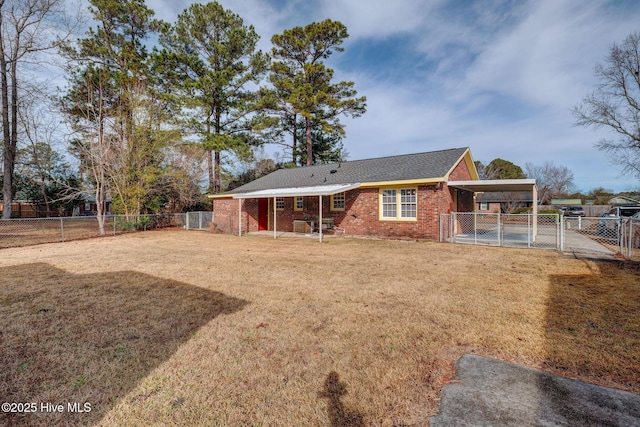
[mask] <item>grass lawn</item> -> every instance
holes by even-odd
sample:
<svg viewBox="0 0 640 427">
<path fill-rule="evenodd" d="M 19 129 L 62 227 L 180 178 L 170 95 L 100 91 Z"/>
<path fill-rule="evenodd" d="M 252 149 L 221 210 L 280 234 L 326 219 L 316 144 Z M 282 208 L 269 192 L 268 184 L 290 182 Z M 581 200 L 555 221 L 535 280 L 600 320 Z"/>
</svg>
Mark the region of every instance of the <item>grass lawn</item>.
<svg viewBox="0 0 640 427">
<path fill-rule="evenodd" d="M 640 269 L 638 265 L 568 259 L 552 251 L 523 250 L 418 242 L 347 239 L 277 239 L 253 236 L 238 237 L 186 231 L 157 231 L 105 238 L 0 250 L 0 401 L 37 403 L 36 414 L 0 414 L 0 424 L 29 425 L 95 424 L 107 426 L 137 425 L 317 425 L 424 425 L 437 412 L 441 388 L 452 378 L 454 362 L 464 353 L 473 353 L 528 365 L 582 380 L 640 393 Z M 64 413 L 42 412 L 41 403 L 64 404 Z M 70 413 L 67 403 L 91 404 L 90 412 Z"/>
</svg>

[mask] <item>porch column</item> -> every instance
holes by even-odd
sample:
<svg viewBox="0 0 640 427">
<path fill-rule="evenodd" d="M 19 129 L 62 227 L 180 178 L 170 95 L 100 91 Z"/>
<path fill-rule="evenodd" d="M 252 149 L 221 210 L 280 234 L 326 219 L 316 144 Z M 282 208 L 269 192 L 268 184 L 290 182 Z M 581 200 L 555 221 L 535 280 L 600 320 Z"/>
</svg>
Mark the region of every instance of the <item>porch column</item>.
<svg viewBox="0 0 640 427">
<path fill-rule="evenodd" d="M 323 233 L 322 226 L 322 195 L 320 195 L 319 198 L 319 242 L 322 242 Z"/>
<path fill-rule="evenodd" d="M 274 239 L 276 239 L 276 215 L 277 211 L 276 206 L 276 197 L 274 197 L 273 200 L 273 214 L 274 222 L 273 220 L 274 232 Z"/>
<path fill-rule="evenodd" d="M 244 199 L 238 199 L 239 203 L 238 210 L 239 210 L 239 214 L 238 219 L 239 219 L 238 232 L 239 237 L 241 237 L 242 233 L 242 228 L 241 224 L 242 220 L 242 200 Z"/>
</svg>

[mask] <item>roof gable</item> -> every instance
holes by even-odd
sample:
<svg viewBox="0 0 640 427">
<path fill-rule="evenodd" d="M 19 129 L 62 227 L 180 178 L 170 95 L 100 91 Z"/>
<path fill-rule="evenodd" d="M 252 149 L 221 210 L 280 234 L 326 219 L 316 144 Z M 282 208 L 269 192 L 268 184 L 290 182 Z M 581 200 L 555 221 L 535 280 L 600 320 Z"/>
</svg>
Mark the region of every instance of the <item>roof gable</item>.
<svg viewBox="0 0 640 427">
<path fill-rule="evenodd" d="M 438 151 L 341 162 L 286 169 L 281 169 L 235 189 L 225 194 L 229 195 L 261 190 L 328 185 L 361 183 L 364 187 L 367 183 L 381 184 L 402 181 L 415 181 L 422 180 L 429 182 L 446 181 L 450 172 L 469 152 L 469 148 L 457 148 Z"/>
</svg>

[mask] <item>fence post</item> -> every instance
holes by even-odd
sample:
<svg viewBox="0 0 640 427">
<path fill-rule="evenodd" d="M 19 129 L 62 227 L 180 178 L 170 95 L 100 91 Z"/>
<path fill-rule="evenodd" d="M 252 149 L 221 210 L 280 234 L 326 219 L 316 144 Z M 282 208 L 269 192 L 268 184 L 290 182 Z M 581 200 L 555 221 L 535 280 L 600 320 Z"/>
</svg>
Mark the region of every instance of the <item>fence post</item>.
<svg viewBox="0 0 640 427">
<path fill-rule="evenodd" d="M 190 214 L 188 211 L 186 214 L 186 230 L 187 230 L 191 229 L 189 227 L 189 220 Z"/>
<path fill-rule="evenodd" d="M 627 243 L 627 250 L 628 254 L 627 258 L 631 259 L 631 257 L 633 249 L 633 221 L 631 218 L 629 221 L 629 240 Z"/>
<path fill-rule="evenodd" d="M 557 246 L 559 246 L 559 251 L 564 251 L 565 227 L 565 221 L 563 216 L 559 215 L 556 214 L 557 227 L 558 231 L 558 241 Z"/>
<path fill-rule="evenodd" d="M 64 242 L 64 232 L 63 221 L 63 217 L 60 217 L 61 236 L 61 241 Z"/>
<path fill-rule="evenodd" d="M 474 244 L 477 244 L 477 220 L 478 212 L 474 212 L 472 213 L 474 220 Z"/>
<path fill-rule="evenodd" d="M 527 230 L 527 238 L 528 248 L 532 247 L 531 246 L 531 215 L 533 214 L 527 214 L 528 225 Z"/>
<path fill-rule="evenodd" d="M 497 216 L 497 232 L 498 246 L 502 246 L 501 239 L 501 215 L 498 211 Z"/>
<path fill-rule="evenodd" d="M 117 216 L 115 215 L 112 216 L 113 226 L 113 234 L 115 237 L 116 233 L 116 222 Z"/>
<path fill-rule="evenodd" d="M 455 213 L 451 211 L 450 215 L 449 228 L 449 236 L 450 242 L 454 243 L 456 242 L 455 235 L 454 223 L 455 219 Z"/>
<path fill-rule="evenodd" d="M 199 225 L 198 229 L 201 230 L 203 228 L 202 225 L 202 211 L 200 211 L 199 214 Z"/>
</svg>

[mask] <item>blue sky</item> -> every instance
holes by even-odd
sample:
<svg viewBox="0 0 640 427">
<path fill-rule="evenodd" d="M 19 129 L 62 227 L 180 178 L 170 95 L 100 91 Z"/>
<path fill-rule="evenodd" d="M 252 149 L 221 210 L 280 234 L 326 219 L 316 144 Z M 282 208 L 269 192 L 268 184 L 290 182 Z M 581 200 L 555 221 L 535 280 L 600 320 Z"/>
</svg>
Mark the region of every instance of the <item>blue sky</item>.
<svg viewBox="0 0 640 427">
<path fill-rule="evenodd" d="M 347 135 L 344 141 L 350 160 L 469 146 L 474 159 L 487 163 L 498 156 L 524 168 L 527 161 L 536 165 L 550 160 L 573 171 L 576 187 L 584 192 L 600 186 L 617 191 L 640 189 L 639 180 L 620 175 L 619 168 L 593 146 L 598 140 L 613 136 L 607 129 L 594 130 L 576 127 L 570 110 L 595 88 L 594 65 L 605 60 L 612 43 L 621 43 L 628 34 L 640 30 L 640 1 L 541 0 L 521 1 L 497 0 L 461 1 L 437 0 L 219 0 L 220 4 L 238 14 L 261 35 L 260 49 L 270 52 L 272 35 L 290 28 L 329 18 L 340 21 L 347 26 L 350 36 L 344 45 L 344 52 L 335 54 L 327 63 L 335 72 L 336 79 L 354 81 L 359 94 L 367 97 L 368 112 L 358 119 L 344 118 Z M 192 1 L 146 0 L 158 18 L 171 22 Z M 280 148 L 270 147 L 267 154 L 278 152 Z"/>
</svg>

